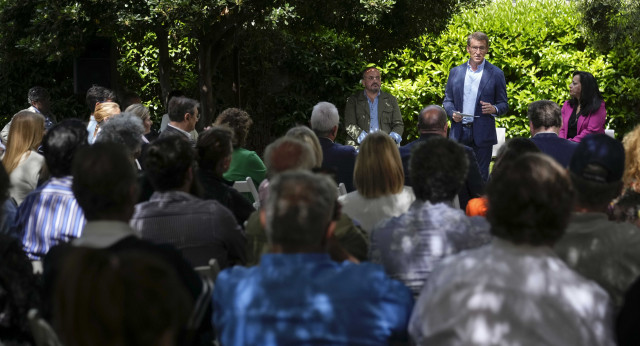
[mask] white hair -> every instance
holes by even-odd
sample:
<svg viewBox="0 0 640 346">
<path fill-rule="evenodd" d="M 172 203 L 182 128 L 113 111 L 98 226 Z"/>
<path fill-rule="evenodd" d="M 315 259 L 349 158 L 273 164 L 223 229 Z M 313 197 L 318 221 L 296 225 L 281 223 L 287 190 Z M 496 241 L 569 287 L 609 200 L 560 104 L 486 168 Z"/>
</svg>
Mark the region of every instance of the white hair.
<svg viewBox="0 0 640 346">
<path fill-rule="evenodd" d="M 310 121 L 311 127 L 316 133 L 321 136 L 325 136 L 329 134 L 334 126 L 337 126 L 339 123 L 339 114 L 337 108 L 332 103 L 326 102 L 320 102 L 313 107 Z"/>
</svg>

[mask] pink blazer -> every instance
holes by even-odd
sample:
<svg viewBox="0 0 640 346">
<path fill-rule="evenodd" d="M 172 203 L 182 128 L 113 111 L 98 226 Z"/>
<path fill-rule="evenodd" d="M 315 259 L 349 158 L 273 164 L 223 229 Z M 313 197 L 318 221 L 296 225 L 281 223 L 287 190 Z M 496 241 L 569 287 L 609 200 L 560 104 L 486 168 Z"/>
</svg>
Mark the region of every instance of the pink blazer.
<svg viewBox="0 0 640 346">
<path fill-rule="evenodd" d="M 577 135 L 573 138 L 568 140 L 579 142 L 587 135 L 593 133 L 604 133 L 604 127 L 606 120 L 606 114 L 605 103 L 603 100 L 600 107 L 597 111 L 586 116 L 579 116 L 577 126 Z M 559 132 L 559 137 L 567 139 L 567 133 L 568 123 L 573 110 L 568 101 L 565 101 L 561 111 L 562 117 L 562 126 Z"/>
</svg>

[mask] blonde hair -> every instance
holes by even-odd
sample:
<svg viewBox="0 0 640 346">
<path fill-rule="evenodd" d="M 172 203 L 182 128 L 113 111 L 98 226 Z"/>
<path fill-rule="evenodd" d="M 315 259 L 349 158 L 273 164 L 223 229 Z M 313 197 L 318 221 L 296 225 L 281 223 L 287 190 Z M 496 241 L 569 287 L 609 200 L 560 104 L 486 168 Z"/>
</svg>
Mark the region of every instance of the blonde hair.
<svg viewBox="0 0 640 346">
<path fill-rule="evenodd" d="M 38 148 L 42 141 L 44 130 L 44 117 L 40 114 L 28 111 L 22 111 L 15 114 L 12 120 L 8 136 L 6 151 L 2 162 L 9 175 L 19 164 L 23 154 L 27 153 Z"/>
<path fill-rule="evenodd" d="M 144 121 L 146 118 L 150 118 L 150 113 L 149 109 L 145 106 L 139 103 L 138 103 L 128 106 L 125 110 L 125 112 L 129 112 L 135 115 Z"/>
<path fill-rule="evenodd" d="M 638 125 L 630 132 L 625 135 L 622 141 L 625 151 L 625 168 L 623 178 L 624 186 L 632 188 L 637 191 L 640 191 L 640 125 Z"/>
<path fill-rule="evenodd" d="M 368 135 L 361 144 L 359 153 L 356 159 L 354 173 L 354 183 L 358 192 L 364 197 L 370 199 L 388 195 L 400 193 L 404 185 L 404 173 L 401 160 L 397 146 L 391 137 L 383 132 L 376 132 Z"/>
<path fill-rule="evenodd" d="M 107 119 L 116 114 L 121 113 L 120 107 L 117 103 L 113 102 L 103 102 L 96 105 L 94 113 L 94 118 L 98 124 L 96 126 L 93 136 L 96 136 L 100 126 L 103 121 Z"/>
<path fill-rule="evenodd" d="M 323 155 L 322 148 L 316 135 L 311 129 L 305 126 L 296 126 L 287 131 L 286 136 L 294 137 L 303 141 L 310 146 L 314 153 L 315 167 L 321 167 L 323 160 Z"/>
</svg>

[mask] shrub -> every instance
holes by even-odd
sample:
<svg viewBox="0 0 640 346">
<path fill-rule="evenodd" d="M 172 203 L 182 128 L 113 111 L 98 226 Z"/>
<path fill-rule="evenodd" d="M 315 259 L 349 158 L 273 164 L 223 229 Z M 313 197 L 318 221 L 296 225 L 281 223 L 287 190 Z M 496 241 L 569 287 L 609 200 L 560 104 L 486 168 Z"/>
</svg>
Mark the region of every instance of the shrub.
<svg viewBox="0 0 640 346">
<path fill-rule="evenodd" d="M 607 125 L 615 130 L 619 137 L 630 128 L 629 124 L 633 116 L 633 99 L 638 100 L 640 79 L 625 74 L 625 66 L 636 66 L 637 49 L 624 56 L 614 54 L 604 55 L 589 46 L 586 35 L 580 30 L 581 21 L 573 4 L 560 0 L 519 1 L 513 4 L 511 0 L 497 0 L 482 7 L 465 9 L 452 18 L 446 30 L 439 36 L 425 35 L 415 41 L 411 48 L 392 53 L 383 65 L 383 72 L 386 77 L 385 88 L 398 98 L 405 123 L 405 139 L 410 140 L 417 138 L 416 117 L 422 107 L 429 104 L 442 104 L 448 73 L 451 68 L 468 60 L 468 55 L 465 49 L 467 36 L 474 31 L 483 31 L 490 37 L 490 50 L 486 57 L 493 64 L 501 68 L 505 73 L 510 112 L 497 119 L 497 125 L 507 128 L 507 138 L 530 136 L 526 114 L 528 104 L 539 99 L 548 99 L 561 104 L 568 98 L 568 87 L 574 70 L 590 71 L 597 79 L 607 105 L 608 116 Z"/>
</svg>

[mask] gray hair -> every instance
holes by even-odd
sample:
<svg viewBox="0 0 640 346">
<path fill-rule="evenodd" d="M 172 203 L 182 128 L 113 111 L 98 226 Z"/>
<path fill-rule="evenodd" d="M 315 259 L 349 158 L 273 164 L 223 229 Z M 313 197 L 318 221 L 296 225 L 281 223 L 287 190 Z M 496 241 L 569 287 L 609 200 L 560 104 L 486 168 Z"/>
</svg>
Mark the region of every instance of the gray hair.
<svg viewBox="0 0 640 346">
<path fill-rule="evenodd" d="M 337 108 L 332 103 L 326 102 L 320 102 L 313 107 L 313 108 L 310 120 L 311 128 L 315 131 L 318 136 L 326 136 L 331 133 L 333 127 L 339 124 L 339 114 Z"/>
<path fill-rule="evenodd" d="M 270 193 L 265 207 L 266 215 L 266 231 L 270 243 L 292 246 L 311 246 L 321 244 L 325 236 L 330 222 L 334 220 L 337 194 L 335 183 L 325 175 L 312 173 L 307 171 L 290 171 L 278 175 L 270 183 Z"/>
<path fill-rule="evenodd" d="M 288 136 L 285 136 L 278 139 L 266 147 L 264 155 L 267 173 L 270 177 L 282 172 L 290 170 L 310 170 L 315 167 L 315 163 L 316 159 L 312 149 L 308 144 L 296 138 Z"/>
<path fill-rule="evenodd" d="M 38 86 L 34 86 L 28 90 L 28 95 L 27 95 L 29 104 L 30 103 L 35 102 L 39 102 L 43 100 L 51 98 L 48 92 L 45 88 Z"/>
<path fill-rule="evenodd" d="M 104 143 L 107 142 L 117 143 L 123 145 L 134 155 L 140 150 L 141 142 L 141 138 L 144 132 L 144 127 L 141 119 L 132 113 L 125 112 L 111 117 L 102 125 L 96 141 Z"/>
</svg>

